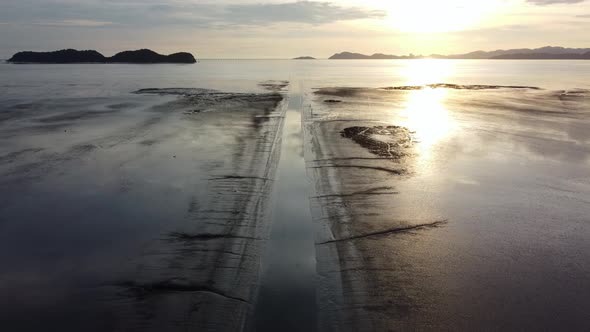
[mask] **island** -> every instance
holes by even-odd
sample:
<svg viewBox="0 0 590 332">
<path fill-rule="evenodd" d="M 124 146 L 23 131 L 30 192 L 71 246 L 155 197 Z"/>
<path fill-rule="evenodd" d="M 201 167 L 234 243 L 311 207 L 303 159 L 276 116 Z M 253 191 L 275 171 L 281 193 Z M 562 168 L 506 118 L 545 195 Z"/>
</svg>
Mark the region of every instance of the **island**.
<svg viewBox="0 0 590 332">
<path fill-rule="evenodd" d="M 463 54 L 443 55 L 438 54 L 424 55 L 417 55 L 411 54 L 402 56 L 376 53 L 372 55 L 367 55 L 359 53 L 347 52 L 336 53 L 328 59 L 342 60 L 351 59 L 385 59 L 389 60 L 394 59 L 421 59 L 425 58 L 444 59 L 536 59 L 558 59 L 563 60 L 567 59 L 574 60 L 590 60 L 590 48 L 570 48 L 547 46 L 535 49 L 514 49 L 490 51 L 477 51 Z"/>
<path fill-rule="evenodd" d="M 145 64 L 168 63 L 178 63 L 189 64 L 196 63 L 196 60 L 192 54 L 187 52 L 181 52 L 168 55 L 162 55 L 148 49 L 144 49 L 120 52 L 111 57 L 106 57 L 100 53 L 94 50 L 84 50 L 66 49 L 52 52 L 34 52 L 28 51 L 15 53 L 7 62 L 12 63 L 38 63 L 61 64 L 88 63 L 128 63 Z"/>
<path fill-rule="evenodd" d="M 550 60 L 590 60 L 590 51 L 582 54 L 568 53 L 561 54 L 541 53 L 530 53 L 528 54 L 524 53 L 506 54 L 493 57 L 493 59 L 527 59 Z"/>
<path fill-rule="evenodd" d="M 292 60 L 316 60 L 316 58 L 309 56 L 300 56 L 302 57 L 297 57 Z"/>
<path fill-rule="evenodd" d="M 367 55 L 358 53 L 348 52 L 342 52 L 333 55 L 328 59 L 334 59 L 338 60 L 345 59 L 343 60 L 352 59 L 398 59 L 401 57 L 397 56 L 378 53 L 371 55 Z"/>
</svg>

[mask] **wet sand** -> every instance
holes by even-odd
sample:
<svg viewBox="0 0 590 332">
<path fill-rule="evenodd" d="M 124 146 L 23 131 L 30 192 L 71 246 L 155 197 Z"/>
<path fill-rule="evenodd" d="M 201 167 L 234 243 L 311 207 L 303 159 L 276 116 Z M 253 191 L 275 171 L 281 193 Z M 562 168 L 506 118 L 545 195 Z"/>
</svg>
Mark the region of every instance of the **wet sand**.
<svg viewBox="0 0 590 332">
<path fill-rule="evenodd" d="M 324 230 L 318 234 L 317 253 L 321 294 L 320 303 L 327 303 L 320 312 L 321 329 L 329 331 L 389 330 L 583 330 L 588 327 L 590 258 L 588 206 L 590 194 L 590 135 L 589 92 L 551 91 L 505 87 L 490 89 L 448 89 L 439 85 L 417 89 L 373 89 L 327 88 L 309 92 L 314 105 L 305 115 L 305 141 L 311 148 L 305 160 L 315 182 L 314 219 Z M 326 98 L 340 97 L 339 103 L 325 103 Z"/>
<path fill-rule="evenodd" d="M 272 88 L 275 93 L 226 93 L 195 89 L 139 90 L 137 95 L 116 99 L 73 99 L 40 101 L 34 104 L 16 104 L 7 108 L 2 130 L 4 145 L 2 170 L 2 242 L 4 267 L 1 286 L 4 327 L 13 330 L 35 330 L 45 327 L 75 331 L 135 330 L 141 331 L 183 330 L 189 327 L 201 330 L 241 330 L 256 298 L 261 254 L 270 231 L 269 205 L 279 154 L 285 108 L 280 88 Z"/>
<path fill-rule="evenodd" d="M 319 80 L 307 66 L 294 76 L 280 71 L 280 81 L 238 81 L 244 73 L 226 74 L 203 67 L 209 80 L 195 84 L 176 67 L 158 67 L 141 76 L 136 67 L 120 67 L 138 88 L 105 93 L 79 87 L 67 92 L 53 83 L 46 94 L 37 95 L 20 87 L 8 88 L 0 109 L 0 260 L 0 319 L 5 330 L 17 331 L 58 330 L 62 331 L 309 330 L 331 331 L 450 330 L 587 330 L 590 305 L 590 222 L 588 218 L 590 190 L 590 93 L 584 85 L 549 87 L 533 79 L 479 79 L 475 86 L 464 80 L 430 80 L 423 85 L 384 80 L 381 67 L 371 67 L 357 78 L 343 78 L 342 68 L 328 65 Z M 160 79 L 160 69 L 176 73 L 164 82 L 151 85 L 134 78 Z"/>
</svg>

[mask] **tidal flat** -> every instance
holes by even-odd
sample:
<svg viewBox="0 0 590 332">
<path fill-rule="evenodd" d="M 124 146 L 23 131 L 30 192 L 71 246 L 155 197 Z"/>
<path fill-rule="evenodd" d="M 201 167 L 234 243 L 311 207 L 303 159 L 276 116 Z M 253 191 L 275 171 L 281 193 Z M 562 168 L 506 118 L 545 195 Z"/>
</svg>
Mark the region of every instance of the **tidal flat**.
<svg viewBox="0 0 590 332">
<path fill-rule="evenodd" d="M 19 254 L 7 256 L 6 270 L 2 272 L 2 298 L 15 304 L 4 303 L 3 323 L 18 329 L 35 330 L 49 325 L 69 330 L 125 330 L 158 331 L 190 326 L 199 329 L 240 330 L 256 294 L 260 254 L 269 232 L 268 201 L 273 184 L 280 146 L 284 108 L 280 92 L 230 93 L 200 89 L 154 89 L 137 91 L 125 98 L 43 100 L 33 103 L 8 105 L 3 112 L 6 116 L 3 122 L 2 193 L 3 246 Z M 23 273 L 35 278 L 22 278 Z"/>
<path fill-rule="evenodd" d="M 321 226 L 317 236 L 318 273 L 320 277 L 320 302 L 331 303 L 320 310 L 321 330 L 378 331 L 401 330 L 517 330 L 560 329 L 583 330 L 590 291 L 586 278 L 590 271 L 586 262 L 590 253 L 588 215 L 590 144 L 589 90 L 555 91 L 521 87 L 462 87 L 456 90 L 452 84 L 407 89 L 377 88 L 321 88 L 310 93 L 312 106 L 305 114 L 306 141 L 310 147 L 306 161 L 317 192 L 313 199 L 314 221 Z M 340 98 L 338 103 L 325 103 L 325 98 Z"/>
<path fill-rule="evenodd" d="M 102 70 L 92 65 L 73 65 L 75 76 L 54 65 L 0 66 L 0 150 L 0 319 L 6 331 L 296 331 L 587 330 L 590 305 L 590 86 L 590 65 L 583 62 L 515 61 L 491 62 L 414 60 L 374 62 L 204 61 L 196 65 L 114 65 Z"/>
</svg>

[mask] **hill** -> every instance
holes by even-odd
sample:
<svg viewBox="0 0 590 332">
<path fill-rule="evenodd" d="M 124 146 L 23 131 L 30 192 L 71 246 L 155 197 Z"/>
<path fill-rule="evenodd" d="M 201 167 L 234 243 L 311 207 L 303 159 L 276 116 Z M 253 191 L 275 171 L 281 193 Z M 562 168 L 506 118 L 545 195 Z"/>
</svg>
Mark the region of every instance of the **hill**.
<svg viewBox="0 0 590 332">
<path fill-rule="evenodd" d="M 148 49 L 144 49 L 133 51 L 126 51 L 118 53 L 111 57 L 106 57 L 94 50 L 86 50 L 80 51 L 72 49 L 67 49 L 50 52 L 19 52 L 12 56 L 7 62 L 14 63 L 49 63 L 60 64 L 83 63 L 136 63 L 140 64 L 157 63 L 195 63 L 196 61 L 193 55 L 189 53 L 183 52 L 166 55 L 162 55 Z"/>
<path fill-rule="evenodd" d="M 570 48 L 546 46 L 541 48 L 533 49 L 518 49 L 498 50 L 486 52 L 487 51 L 478 51 L 462 54 L 445 55 L 433 54 L 429 56 L 415 55 L 412 54 L 405 56 L 390 55 L 377 53 L 372 55 L 366 55 L 358 53 L 344 52 L 335 54 L 329 59 L 414 59 L 427 58 L 450 59 L 539 59 L 588 59 L 587 55 L 590 51 L 590 48 Z"/>
<path fill-rule="evenodd" d="M 568 53 L 561 54 L 541 53 L 526 53 L 506 54 L 493 57 L 493 59 L 534 59 L 559 60 L 570 59 L 575 60 L 573 59 L 584 60 L 590 60 L 590 52 L 582 54 Z"/>
</svg>

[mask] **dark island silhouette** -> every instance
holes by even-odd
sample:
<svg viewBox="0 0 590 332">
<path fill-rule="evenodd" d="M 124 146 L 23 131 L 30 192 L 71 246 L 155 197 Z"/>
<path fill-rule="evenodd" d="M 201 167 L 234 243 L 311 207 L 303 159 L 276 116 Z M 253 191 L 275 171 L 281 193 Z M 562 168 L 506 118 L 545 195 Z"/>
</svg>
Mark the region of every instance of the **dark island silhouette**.
<svg viewBox="0 0 590 332">
<path fill-rule="evenodd" d="M 590 60 L 590 51 L 582 54 L 568 53 L 562 54 L 540 53 L 522 53 L 508 54 L 496 56 L 492 59 L 537 59 L 556 60 L 573 59 L 586 60 Z"/>
<path fill-rule="evenodd" d="M 358 53 L 346 52 L 338 53 L 333 55 L 328 59 L 417 59 L 427 58 L 444 59 L 562 59 L 560 60 L 571 59 L 586 60 L 590 59 L 590 48 L 570 48 L 546 46 L 541 48 L 533 49 L 514 49 L 490 51 L 491 52 L 481 51 L 477 51 L 464 54 L 445 55 L 435 54 L 426 56 L 413 54 L 402 56 L 377 53 L 372 55 L 367 55 Z"/>
<path fill-rule="evenodd" d="M 404 56 L 390 55 L 386 54 L 376 53 L 372 55 L 367 55 L 358 53 L 346 52 L 341 52 L 343 53 L 338 53 L 330 57 L 329 59 L 393 59 L 416 58 L 420 58 L 424 56 L 413 56 L 415 55 Z"/>
<path fill-rule="evenodd" d="M 168 55 L 162 55 L 148 49 L 144 49 L 132 51 L 126 51 L 118 53 L 111 57 L 106 57 L 94 50 L 86 50 L 80 51 L 72 49 L 68 49 L 50 52 L 19 52 L 12 56 L 7 62 L 12 63 L 40 63 L 63 64 L 86 63 L 128 63 L 145 64 L 168 63 L 180 63 L 191 64 L 197 61 L 191 53 L 181 52 Z"/>
<path fill-rule="evenodd" d="M 294 60 L 316 60 L 316 58 L 309 56 L 302 56 L 294 58 Z"/>
</svg>

